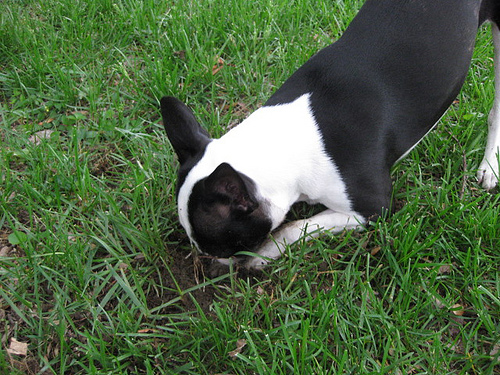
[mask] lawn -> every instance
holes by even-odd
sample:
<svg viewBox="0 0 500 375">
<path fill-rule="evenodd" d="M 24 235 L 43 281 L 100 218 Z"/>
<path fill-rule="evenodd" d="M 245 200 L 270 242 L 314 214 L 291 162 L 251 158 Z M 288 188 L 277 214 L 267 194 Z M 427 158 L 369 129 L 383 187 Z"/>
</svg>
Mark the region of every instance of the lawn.
<svg viewBox="0 0 500 375">
<path fill-rule="evenodd" d="M 500 374 L 500 195 L 498 189 L 486 193 L 476 183 L 475 172 L 483 155 L 489 109 L 493 99 L 493 53 L 488 25 L 480 29 L 472 68 L 462 92 L 435 130 L 393 170 L 395 215 L 374 223 L 364 232 L 349 232 L 301 241 L 287 248 L 286 254 L 261 273 L 235 269 L 224 272 L 209 259 L 191 254 L 190 244 L 178 222 L 174 196 L 177 162 L 161 125 L 157 101 L 164 95 L 174 95 L 187 102 L 213 136 L 219 137 L 264 102 L 281 83 L 311 55 L 340 36 L 361 5 L 359 0 L 162 1 L 156 0 L 4 0 L 0 2 L 0 374 Z M 309 209 L 298 206 L 296 216 Z"/>
</svg>

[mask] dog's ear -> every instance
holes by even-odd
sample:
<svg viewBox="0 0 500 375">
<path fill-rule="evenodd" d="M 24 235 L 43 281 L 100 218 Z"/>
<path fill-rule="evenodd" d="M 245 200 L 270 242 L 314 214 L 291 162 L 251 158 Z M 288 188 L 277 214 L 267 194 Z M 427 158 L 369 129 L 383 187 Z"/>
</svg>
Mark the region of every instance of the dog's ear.
<svg viewBox="0 0 500 375">
<path fill-rule="evenodd" d="M 241 214 L 250 214 L 258 207 L 258 203 L 256 201 L 251 195 L 248 188 L 245 183 L 243 177 L 227 163 L 222 163 L 209 175 L 205 181 L 205 188 L 206 193 L 214 197 L 220 203 L 229 205 L 232 211 Z"/>
<path fill-rule="evenodd" d="M 180 163 L 182 164 L 205 149 L 206 145 L 211 141 L 210 137 L 206 130 L 202 128 L 196 119 L 193 113 L 184 103 L 173 97 L 163 97 L 160 101 L 163 123 L 168 137 L 178 157 Z"/>
</svg>

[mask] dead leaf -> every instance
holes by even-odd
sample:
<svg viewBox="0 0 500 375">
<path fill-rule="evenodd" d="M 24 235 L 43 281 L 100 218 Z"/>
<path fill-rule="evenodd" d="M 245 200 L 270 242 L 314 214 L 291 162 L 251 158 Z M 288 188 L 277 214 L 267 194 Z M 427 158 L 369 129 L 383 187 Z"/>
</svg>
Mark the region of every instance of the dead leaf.
<svg viewBox="0 0 500 375">
<path fill-rule="evenodd" d="M 5 246 L 0 249 L 0 257 L 7 257 L 9 255 L 11 248 L 12 247 Z"/>
<path fill-rule="evenodd" d="M 144 254 L 140 253 L 134 257 L 134 260 L 137 261 L 144 261 L 146 258 Z"/>
<path fill-rule="evenodd" d="M 433 300 L 437 308 L 440 309 L 446 308 L 446 306 L 440 299 L 433 295 L 430 295 L 430 296 Z"/>
<path fill-rule="evenodd" d="M 451 265 L 443 265 L 439 267 L 439 269 L 438 273 L 441 274 L 449 274 L 451 271 Z"/>
<path fill-rule="evenodd" d="M 212 68 L 212 75 L 216 75 L 224 66 L 225 60 L 220 57 L 218 57 L 217 61 Z"/>
<path fill-rule="evenodd" d="M 54 133 L 54 130 L 51 130 L 47 129 L 38 132 L 31 136 L 29 139 L 30 142 L 36 145 L 39 145 L 43 139 L 49 139 L 52 133 Z"/>
<path fill-rule="evenodd" d="M 377 247 L 376 247 L 372 249 L 370 254 L 371 256 L 375 256 L 381 249 L 381 247 L 379 246 Z"/>
<path fill-rule="evenodd" d="M 229 356 L 234 359 L 236 358 L 238 354 L 240 354 L 242 350 L 246 345 L 247 343 L 245 339 L 238 339 L 236 349 L 228 353 Z"/>
<path fill-rule="evenodd" d="M 158 331 L 154 329 L 146 328 L 148 329 L 140 329 L 136 332 L 139 333 L 157 333 Z"/>
<path fill-rule="evenodd" d="M 184 50 L 179 50 L 181 51 L 176 51 L 174 52 L 174 56 L 175 56 L 181 59 L 181 60 L 185 60 L 186 58 L 186 51 Z"/>
<path fill-rule="evenodd" d="M 38 125 L 50 124 L 51 123 L 54 121 L 54 118 L 49 118 L 45 120 L 38 123 Z"/>
<path fill-rule="evenodd" d="M 496 356 L 500 351 L 500 342 L 498 343 L 496 343 L 493 347 L 489 354 L 492 357 Z M 499 361 L 500 363 L 500 358 L 498 359 Z"/>
<path fill-rule="evenodd" d="M 25 356 L 27 355 L 28 343 L 20 342 L 16 339 L 15 338 L 11 338 L 11 342 L 9 348 L 8 347 L 7 351 L 9 354 Z"/>
<path fill-rule="evenodd" d="M 78 111 L 73 111 L 72 110 L 71 115 L 74 115 L 79 114 L 85 116 L 89 115 L 90 112 L 86 110 L 76 110 Z"/>
<path fill-rule="evenodd" d="M 465 312 L 464 307 L 462 305 L 458 304 L 454 304 L 451 309 L 453 314 L 457 316 L 463 316 Z"/>
</svg>

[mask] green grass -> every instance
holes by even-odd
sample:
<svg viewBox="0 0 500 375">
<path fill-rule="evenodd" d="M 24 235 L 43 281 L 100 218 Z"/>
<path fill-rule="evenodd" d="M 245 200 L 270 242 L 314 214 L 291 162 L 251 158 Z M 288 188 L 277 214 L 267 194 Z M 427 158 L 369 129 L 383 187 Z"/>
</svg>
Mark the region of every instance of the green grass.
<svg viewBox="0 0 500 375">
<path fill-rule="evenodd" d="M 174 193 L 177 162 L 164 135 L 157 107 L 161 95 L 175 95 L 188 103 L 211 133 L 218 137 L 260 105 L 304 60 L 339 36 L 360 7 L 362 1 L 246 1 L 68 0 L 3 0 L 0 5 L 0 374 L 500 374 L 500 197 L 498 190 L 488 193 L 477 186 L 474 175 L 484 152 L 487 114 L 493 98 L 492 49 L 487 26 L 481 29 L 471 72 L 459 98 L 435 130 L 393 172 L 397 213 L 386 221 L 380 220 L 364 232 L 329 235 L 294 245 L 261 275 L 246 275 L 240 270 L 218 276 L 209 260 L 189 256 L 190 246 L 177 220 Z M 12 338 L 28 345 L 27 356 L 9 353 Z"/>
</svg>

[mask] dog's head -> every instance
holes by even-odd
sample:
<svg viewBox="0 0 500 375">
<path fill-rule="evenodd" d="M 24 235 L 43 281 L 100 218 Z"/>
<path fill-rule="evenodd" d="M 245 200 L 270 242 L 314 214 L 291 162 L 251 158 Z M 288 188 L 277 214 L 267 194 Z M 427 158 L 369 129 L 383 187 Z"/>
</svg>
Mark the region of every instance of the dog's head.
<svg viewBox="0 0 500 375">
<path fill-rule="evenodd" d="M 218 257 L 228 257 L 240 251 L 253 251 L 265 240 L 271 229 L 271 222 L 256 193 L 256 186 L 250 178 L 237 171 L 228 163 L 223 162 L 201 177 L 189 174 L 202 159 L 211 140 L 207 132 L 200 126 L 191 110 L 176 98 L 164 97 L 161 101 L 161 110 L 164 126 L 168 137 L 177 155 L 180 164 L 177 191 L 179 218 L 188 235 L 200 251 Z"/>
</svg>

